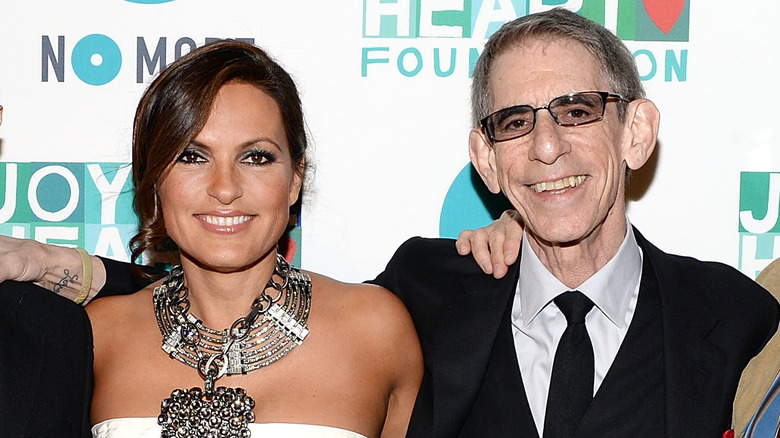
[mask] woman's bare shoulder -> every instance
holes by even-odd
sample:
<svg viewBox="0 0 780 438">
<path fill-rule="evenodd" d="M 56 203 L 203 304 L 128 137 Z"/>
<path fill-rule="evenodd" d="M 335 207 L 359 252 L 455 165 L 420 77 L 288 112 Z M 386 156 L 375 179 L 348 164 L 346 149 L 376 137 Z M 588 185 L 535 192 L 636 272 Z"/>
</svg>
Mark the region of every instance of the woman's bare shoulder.
<svg viewBox="0 0 780 438">
<path fill-rule="evenodd" d="M 328 306 L 336 306 L 360 313 L 367 312 L 374 314 L 373 316 L 382 316 L 393 317 L 399 314 L 408 314 L 402 302 L 392 292 L 381 286 L 365 283 L 350 283 L 342 282 L 320 274 L 306 272 L 312 277 L 313 293 L 313 300 Z"/>
<path fill-rule="evenodd" d="M 411 317 L 402 302 L 390 291 L 380 286 L 370 284 L 341 282 L 328 277 L 310 272 L 313 284 L 312 303 L 313 312 L 319 312 L 330 319 L 333 319 L 355 333 L 360 333 L 368 337 L 372 344 L 378 347 L 384 346 L 393 349 L 395 342 L 407 340 L 417 343 L 417 337 Z"/>
</svg>

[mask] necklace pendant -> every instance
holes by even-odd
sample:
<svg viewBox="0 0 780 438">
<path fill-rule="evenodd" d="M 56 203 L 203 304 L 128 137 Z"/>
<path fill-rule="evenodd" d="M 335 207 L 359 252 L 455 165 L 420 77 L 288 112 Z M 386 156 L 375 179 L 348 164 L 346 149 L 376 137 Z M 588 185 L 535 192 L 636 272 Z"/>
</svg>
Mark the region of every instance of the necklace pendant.
<svg viewBox="0 0 780 438">
<path fill-rule="evenodd" d="M 220 385 L 211 395 L 197 387 L 188 390 L 175 388 L 170 397 L 162 401 L 160 414 L 157 421 L 162 428 L 161 438 L 196 437 L 227 437 L 248 438 L 252 436 L 247 424 L 254 422 L 255 416 L 252 410 L 255 405 L 253 398 L 247 395 L 245 390 L 241 388 L 228 388 Z"/>
</svg>

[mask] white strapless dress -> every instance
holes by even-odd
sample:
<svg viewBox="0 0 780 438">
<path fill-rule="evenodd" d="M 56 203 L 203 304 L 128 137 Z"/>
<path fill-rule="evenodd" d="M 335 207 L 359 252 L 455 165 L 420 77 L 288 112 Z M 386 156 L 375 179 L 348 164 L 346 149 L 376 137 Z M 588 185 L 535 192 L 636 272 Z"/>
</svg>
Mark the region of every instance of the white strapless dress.
<svg viewBox="0 0 780 438">
<path fill-rule="evenodd" d="M 250 423 L 249 427 L 253 437 L 316 438 L 367 438 L 362 435 L 351 431 L 327 426 L 302 424 L 280 423 Z M 157 425 L 156 418 L 119 418 L 104 421 L 93 426 L 92 431 L 93 438 L 159 438 L 161 434 L 161 426 Z"/>
</svg>

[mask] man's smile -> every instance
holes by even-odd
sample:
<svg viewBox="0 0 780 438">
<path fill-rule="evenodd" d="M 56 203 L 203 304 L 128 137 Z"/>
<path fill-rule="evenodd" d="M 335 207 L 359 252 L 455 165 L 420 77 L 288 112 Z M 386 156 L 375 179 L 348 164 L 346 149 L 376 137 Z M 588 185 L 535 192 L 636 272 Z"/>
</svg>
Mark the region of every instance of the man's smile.
<svg viewBox="0 0 780 438">
<path fill-rule="evenodd" d="M 536 192 L 539 193 L 546 191 L 559 190 L 571 187 L 576 187 L 582 183 L 587 177 L 584 175 L 574 176 L 566 177 L 556 181 L 540 182 L 529 186 Z"/>
</svg>

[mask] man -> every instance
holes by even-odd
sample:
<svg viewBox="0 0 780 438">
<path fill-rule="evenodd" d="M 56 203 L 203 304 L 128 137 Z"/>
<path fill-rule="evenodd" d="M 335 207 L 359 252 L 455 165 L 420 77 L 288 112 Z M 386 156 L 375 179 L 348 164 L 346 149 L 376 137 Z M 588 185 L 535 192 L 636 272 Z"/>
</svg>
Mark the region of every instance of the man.
<svg viewBox="0 0 780 438">
<path fill-rule="evenodd" d="M 640 168 L 653 152 L 658 128 L 658 110 L 645 96 L 631 54 L 615 36 L 602 27 L 565 10 L 558 9 L 509 22 L 491 37 L 475 69 L 473 92 L 475 128 L 470 132 L 470 156 L 489 189 L 506 194 L 526 226 L 520 256 L 501 280 L 485 275 L 471 258 L 460 257 L 452 240 L 415 238 L 402 245 L 375 282 L 397 293 L 408 307 L 421 339 L 426 370 L 407 436 L 436 437 L 574 436 L 579 437 L 720 437 L 729 427 L 732 401 L 741 370 L 775 332 L 778 322 L 778 305 L 766 291 L 730 267 L 662 253 L 630 226 L 625 214 L 625 187 L 628 171 Z M 109 290 L 129 289 L 126 267 L 107 261 Z M 0 266 L 9 254 L 0 248 Z M 30 258 L 33 250 L 16 255 Z M 12 278 L 36 279 L 37 274 Z"/>
<path fill-rule="evenodd" d="M 92 344 L 90 323 L 83 309 L 68 300 L 56 296 L 30 283 L 8 282 L 0 284 L 0 382 L 0 435 L 11 438 L 22 437 L 90 437 L 89 411 L 92 383 Z M 0 125 L 2 122 L 2 106 L 0 106 Z"/>
<path fill-rule="evenodd" d="M 472 95 L 475 128 L 470 132 L 470 158 L 490 191 L 505 194 L 526 226 L 520 257 L 501 281 L 485 277 L 470 258 L 460 258 L 451 241 L 414 239 L 402 246 L 376 281 L 400 295 L 416 323 L 424 353 L 426 373 L 409 429 L 414 436 L 518 436 L 635 437 L 639 436 L 720 437 L 729 427 L 732 401 L 742 369 L 768 340 L 778 325 L 777 305 L 769 294 L 731 267 L 665 254 L 648 242 L 626 219 L 625 192 L 627 173 L 644 165 L 655 147 L 659 116 L 657 108 L 645 97 L 632 56 L 616 36 L 597 24 L 560 8 L 507 23 L 490 38 L 475 68 Z M 559 345 L 569 328 L 558 295 L 575 296 L 585 311 L 585 330 L 578 326 L 579 339 L 589 338 L 590 369 L 579 379 L 561 384 L 557 374 L 573 375 L 588 367 L 585 358 L 556 374 Z M 585 381 L 585 398 L 581 397 L 580 381 Z"/>
</svg>

